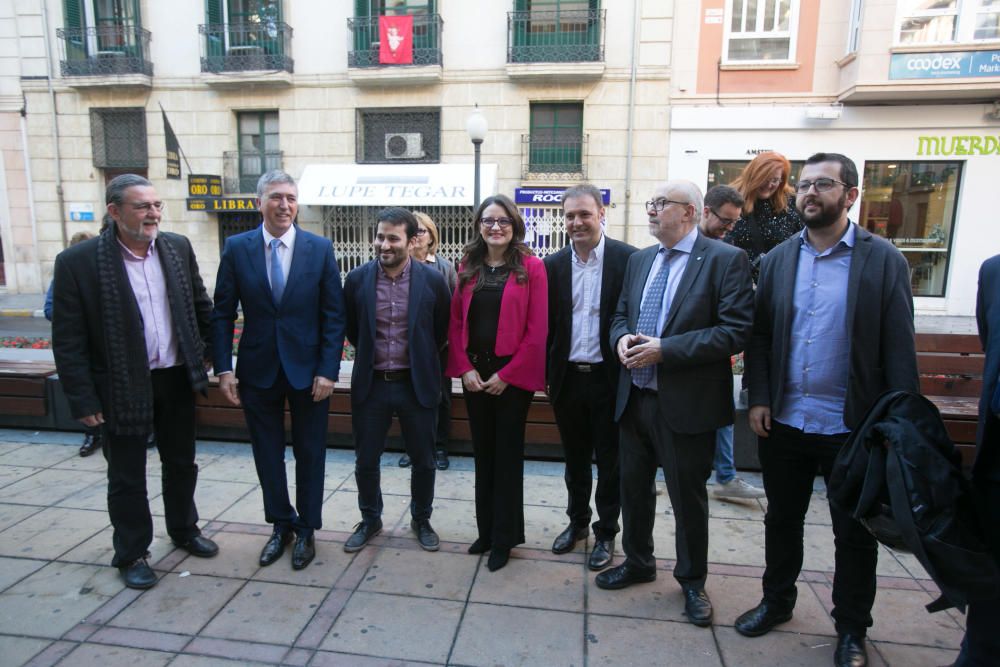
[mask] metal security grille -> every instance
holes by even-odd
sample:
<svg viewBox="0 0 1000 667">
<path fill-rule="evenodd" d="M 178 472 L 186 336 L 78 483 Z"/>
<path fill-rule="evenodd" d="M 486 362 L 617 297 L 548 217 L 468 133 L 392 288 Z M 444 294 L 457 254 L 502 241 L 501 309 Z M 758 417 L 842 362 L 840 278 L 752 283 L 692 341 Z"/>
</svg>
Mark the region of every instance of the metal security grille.
<svg viewBox="0 0 1000 667">
<path fill-rule="evenodd" d="M 440 163 L 440 108 L 413 108 L 403 110 L 373 109 L 358 109 L 356 128 L 356 159 L 358 163 L 389 163 L 394 164 L 417 163 Z"/>
<path fill-rule="evenodd" d="M 221 254 L 226 238 L 257 228 L 261 223 L 261 216 L 256 210 L 251 212 L 233 213 L 219 213 L 218 217 L 219 231 L 219 245 Z"/>
<path fill-rule="evenodd" d="M 90 112 L 93 164 L 97 168 L 146 169 L 148 162 L 145 110 L 139 106 L 134 108 L 92 108 Z"/>
<path fill-rule="evenodd" d="M 555 252 L 562 248 L 567 242 L 561 207 L 520 207 L 520 211 L 525 221 L 526 231 L 526 243 L 533 248 L 537 256 L 542 257 Z"/>
</svg>

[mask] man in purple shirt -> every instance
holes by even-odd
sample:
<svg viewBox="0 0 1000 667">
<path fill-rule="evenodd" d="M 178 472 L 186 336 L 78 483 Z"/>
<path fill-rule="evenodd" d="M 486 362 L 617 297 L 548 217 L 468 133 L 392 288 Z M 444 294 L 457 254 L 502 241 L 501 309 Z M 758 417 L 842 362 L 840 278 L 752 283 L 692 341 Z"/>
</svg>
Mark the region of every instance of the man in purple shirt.
<svg viewBox="0 0 1000 667">
<path fill-rule="evenodd" d="M 362 520 L 344 546 L 346 552 L 357 552 L 382 530 L 382 498 L 380 488 L 380 459 L 393 415 L 398 419 L 407 453 L 411 460 L 411 527 L 423 549 L 436 552 L 440 542 L 430 523 L 436 469 L 434 455 L 437 408 L 442 382 L 442 354 L 447 340 L 450 294 L 442 274 L 432 268 L 410 259 L 409 254 L 419 225 L 409 210 L 393 207 L 378 212 L 374 246 L 377 258 L 350 272 L 345 282 L 347 322 L 346 336 L 356 349 L 352 378 L 352 422 L 356 451 L 355 473 Z"/>
<path fill-rule="evenodd" d="M 194 496 L 196 481 L 194 392 L 206 389 L 206 344 L 211 306 L 189 241 L 184 236 L 158 231 L 164 205 L 149 180 L 128 173 L 111 180 L 106 189 L 107 212 L 115 224 L 106 226 L 98 237 L 68 248 L 57 257 L 53 285 L 53 350 L 61 383 L 74 417 L 88 427 L 104 424 L 106 437 L 103 451 L 108 464 L 108 508 L 113 529 L 114 566 L 118 567 L 128 588 L 151 588 L 158 580 L 146 561 L 153 531 L 146 486 L 146 440 L 154 432 L 162 466 L 162 486 L 167 533 L 177 546 L 198 557 L 212 557 L 219 551 L 215 543 L 200 534 Z"/>
</svg>

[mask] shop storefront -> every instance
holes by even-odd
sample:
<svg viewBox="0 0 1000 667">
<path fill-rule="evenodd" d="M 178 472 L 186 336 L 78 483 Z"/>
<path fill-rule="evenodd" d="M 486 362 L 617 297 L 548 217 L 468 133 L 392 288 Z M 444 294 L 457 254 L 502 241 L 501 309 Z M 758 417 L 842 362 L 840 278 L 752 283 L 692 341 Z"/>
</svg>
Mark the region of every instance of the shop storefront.
<svg viewBox="0 0 1000 667">
<path fill-rule="evenodd" d="M 858 165 L 862 194 L 849 215 L 864 228 L 893 242 L 907 258 L 917 311 L 925 314 L 974 315 L 978 266 L 984 259 L 1000 251 L 1000 234 L 987 203 L 995 189 L 1000 157 L 1000 123 L 990 117 L 988 105 L 945 106 L 845 107 L 837 118 L 815 118 L 809 107 L 676 108 L 672 110 L 669 167 L 669 178 L 687 178 L 705 187 L 730 181 L 753 156 L 764 150 L 776 150 L 792 160 L 795 173 L 807 157 L 816 152 L 840 152 L 852 158 Z"/>
</svg>

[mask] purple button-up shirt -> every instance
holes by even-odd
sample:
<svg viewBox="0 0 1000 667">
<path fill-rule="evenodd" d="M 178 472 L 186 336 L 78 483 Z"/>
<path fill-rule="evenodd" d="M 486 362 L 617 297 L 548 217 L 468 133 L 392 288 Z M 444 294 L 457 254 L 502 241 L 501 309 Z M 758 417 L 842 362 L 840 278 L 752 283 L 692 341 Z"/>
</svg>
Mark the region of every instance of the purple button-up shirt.
<svg viewBox="0 0 1000 667">
<path fill-rule="evenodd" d="M 150 369 L 168 368 L 178 365 L 178 347 L 170 309 L 163 270 L 156 248 L 156 242 L 151 243 L 145 257 L 137 256 L 118 240 L 126 272 L 139 309 Z"/>
<path fill-rule="evenodd" d="M 410 368 L 408 349 L 408 310 L 411 264 L 408 258 L 404 270 L 394 279 L 390 278 L 379 264 L 376 271 L 375 337 L 374 360 L 374 368 L 381 371 L 390 370 L 401 370 Z"/>
</svg>

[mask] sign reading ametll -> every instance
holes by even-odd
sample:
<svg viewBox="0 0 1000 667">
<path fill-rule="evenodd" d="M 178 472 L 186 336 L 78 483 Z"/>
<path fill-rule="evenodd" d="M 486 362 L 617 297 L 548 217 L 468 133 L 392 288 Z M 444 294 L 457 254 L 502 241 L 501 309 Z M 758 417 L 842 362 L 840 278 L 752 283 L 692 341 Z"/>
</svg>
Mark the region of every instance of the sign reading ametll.
<svg viewBox="0 0 1000 667">
<path fill-rule="evenodd" d="M 1000 77 L 1000 51 L 988 51 L 923 53 L 894 53 L 891 58 L 889 78 L 893 80 L 904 79 L 932 79 L 974 77 Z"/>
</svg>

